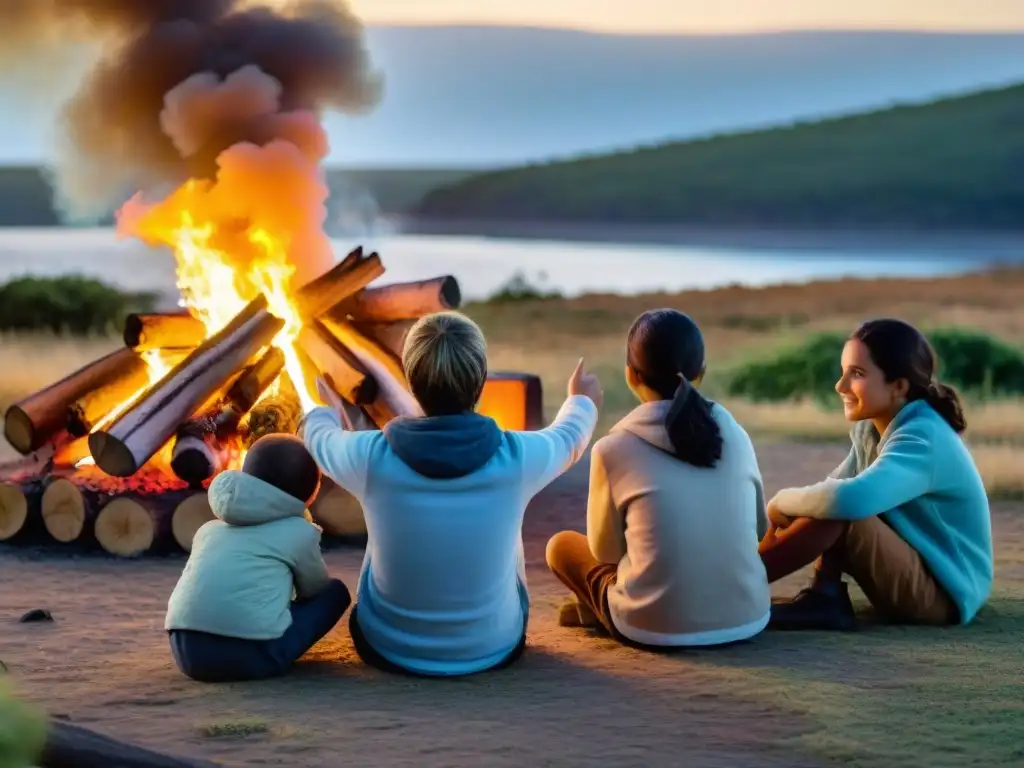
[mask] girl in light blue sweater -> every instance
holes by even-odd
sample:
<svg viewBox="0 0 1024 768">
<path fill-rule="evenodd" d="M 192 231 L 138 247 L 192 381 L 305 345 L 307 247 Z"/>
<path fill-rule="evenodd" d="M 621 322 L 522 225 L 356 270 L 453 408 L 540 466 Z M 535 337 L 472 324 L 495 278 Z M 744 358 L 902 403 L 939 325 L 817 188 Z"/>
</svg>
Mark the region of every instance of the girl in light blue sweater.
<svg viewBox="0 0 1024 768">
<path fill-rule="evenodd" d="M 891 318 L 866 322 L 847 340 L 842 357 L 842 375 L 836 386 L 847 420 L 853 422 L 851 454 L 827 479 L 812 486 L 782 490 L 767 505 L 772 526 L 759 547 L 770 582 L 778 580 L 817 559 L 814 582 L 793 599 L 773 606 L 771 627 L 782 629 L 854 629 L 854 612 L 842 575 L 851 575 L 882 617 L 895 622 L 943 625 L 968 624 L 988 598 L 994 576 L 989 504 L 980 475 L 961 436 L 967 426 L 956 391 L 935 380 L 936 356 L 924 336 L 909 324 Z"/>
</svg>

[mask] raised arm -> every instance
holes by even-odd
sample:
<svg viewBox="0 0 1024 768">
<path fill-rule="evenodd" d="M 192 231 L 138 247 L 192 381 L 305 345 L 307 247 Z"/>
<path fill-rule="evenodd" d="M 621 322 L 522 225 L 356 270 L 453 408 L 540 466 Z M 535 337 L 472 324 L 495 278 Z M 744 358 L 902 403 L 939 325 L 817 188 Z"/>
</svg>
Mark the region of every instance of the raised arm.
<svg viewBox="0 0 1024 768">
<path fill-rule="evenodd" d="M 583 456 L 596 428 L 598 413 L 597 405 L 588 397 L 583 395 L 573 395 L 566 399 L 552 424 L 547 428 L 533 432 L 518 432 L 513 436 L 521 445 L 523 468 L 523 482 L 528 496 L 532 497 L 566 471 Z"/>
<path fill-rule="evenodd" d="M 342 426 L 340 415 L 332 408 L 324 406 L 311 410 L 305 417 L 301 431 L 301 437 L 320 469 L 340 486 L 358 498 L 362 498 L 365 491 L 370 452 L 373 442 L 379 433 L 370 431 L 348 432 Z"/>
<path fill-rule="evenodd" d="M 845 479 L 830 478 L 810 486 L 780 491 L 772 501 L 772 506 L 786 516 L 856 521 L 884 513 L 923 495 L 932 488 L 934 464 L 928 436 L 919 431 L 897 431 L 886 443 L 874 463 L 859 475 Z"/>
</svg>

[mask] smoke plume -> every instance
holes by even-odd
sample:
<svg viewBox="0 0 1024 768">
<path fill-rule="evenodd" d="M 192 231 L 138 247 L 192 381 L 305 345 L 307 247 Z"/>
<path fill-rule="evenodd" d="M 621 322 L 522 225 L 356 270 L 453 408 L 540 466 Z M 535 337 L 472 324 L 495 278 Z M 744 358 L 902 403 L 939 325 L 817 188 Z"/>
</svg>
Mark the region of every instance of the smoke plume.
<svg viewBox="0 0 1024 768">
<path fill-rule="evenodd" d="M 318 117 L 326 109 L 358 113 L 376 105 L 382 82 L 370 65 L 360 25 L 341 0 L 294 0 L 257 2 L 242 0 L 0 0 L 0 69 L 13 74 L 14 68 L 59 66 L 68 59 L 50 55 L 56 46 L 82 42 L 102 44 L 102 50 L 61 112 L 55 172 L 59 202 L 75 216 L 96 216 L 110 211 L 136 192 L 165 195 L 189 178 L 214 179 L 220 155 L 242 141 L 263 148 L 283 141 L 293 146 L 310 162 L 317 163 L 328 151 Z M 278 148 L 269 153 L 272 158 L 291 151 Z"/>
</svg>

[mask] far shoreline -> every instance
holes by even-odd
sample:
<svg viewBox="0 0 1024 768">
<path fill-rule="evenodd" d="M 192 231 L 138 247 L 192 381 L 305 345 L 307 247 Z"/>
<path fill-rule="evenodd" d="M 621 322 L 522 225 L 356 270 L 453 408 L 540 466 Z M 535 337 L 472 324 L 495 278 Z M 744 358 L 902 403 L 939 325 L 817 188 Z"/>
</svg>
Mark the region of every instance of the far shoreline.
<svg viewBox="0 0 1024 768">
<path fill-rule="evenodd" d="M 469 219 L 440 219 L 394 216 L 387 219 L 394 234 L 412 236 L 452 236 L 627 245 L 697 247 L 772 251 L 779 250 L 812 252 L 818 256 L 855 250 L 861 252 L 878 251 L 881 257 L 895 251 L 906 253 L 919 252 L 922 257 L 938 256 L 945 252 L 962 256 L 966 251 L 977 250 L 979 260 L 1013 264 L 1024 262 L 1024 231 L 915 230 L 760 228 L 738 226 L 730 228 L 655 224 L 607 224 L 571 222 L 517 221 Z"/>
</svg>

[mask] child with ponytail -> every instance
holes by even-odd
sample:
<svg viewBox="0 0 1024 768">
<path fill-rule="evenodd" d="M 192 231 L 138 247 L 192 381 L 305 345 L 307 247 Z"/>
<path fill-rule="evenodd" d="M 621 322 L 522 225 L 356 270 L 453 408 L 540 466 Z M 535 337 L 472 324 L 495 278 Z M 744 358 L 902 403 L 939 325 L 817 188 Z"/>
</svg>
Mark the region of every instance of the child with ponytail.
<svg viewBox="0 0 1024 768">
<path fill-rule="evenodd" d="M 755 453 L 748 435 L 723 407 L 704 398 L 696 389 L 705 373 L 705 348 L 698 326 L 682 312 L 666 309 L 649 311 L 637 319 L 628 333 L 625 378 L 641 404 L 595 444 L 592 452 L 586 535 L 568 531 L 554 535 L 547 547 L 547 563 L 553 572 L 574 594 L 561 611 L 562 626 L 601 626 L 619 641 L 630 645 L 662 648 L 718 645 L 750 639 L 766 628 L 770 611 L 769 588 L 757 544 L 768 528 L 762 482 Z"/>
<path fill-rule="evenodd" d="M 852 576 L 882 618 L 895 623 L 950 625 L 969 623 L 988 598 L 994 577 L 989 504 L 981 477 L 961 436 L 967 426 L 957 392 L 935 378 L 937 359 L 926 338 L 915 327 L 896 319 L 878 319 L 863 324 L 846 342 L 842 355 L 842 374 L 836 386 L 847 420 L 853 423 L 851 453 L 829 478 L 812 486 L 781 490 L 768 505 L 772 526 L 760 547 L 770 582 L 781 578 L 817 560 L 813 583 L 791 600 L 773 605 L 772 628 L 849 630 L 856 627 L 855 615 L 843 576 Z"/>
</svg>

